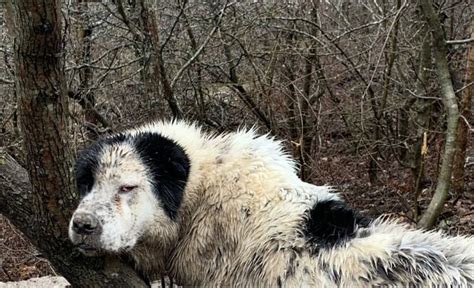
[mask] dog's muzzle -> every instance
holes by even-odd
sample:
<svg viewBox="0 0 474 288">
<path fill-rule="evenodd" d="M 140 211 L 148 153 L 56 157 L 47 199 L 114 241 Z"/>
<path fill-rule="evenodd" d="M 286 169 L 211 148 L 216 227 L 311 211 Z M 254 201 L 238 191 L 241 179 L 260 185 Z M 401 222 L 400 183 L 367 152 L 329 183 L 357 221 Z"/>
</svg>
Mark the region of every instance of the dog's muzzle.
<svg viewBox="0 0 474 288">
<path fill-rule="evenodd" d="M 88 256 L 92 256 L 98 254 L 99 250 L 99 239 L 102 232 L 102 227 L 100 222 L 95 215 L 89 212 L 81 211 L 77 211 L 73 216 L 71 226 L 71 240 L 76 247 L 84 254 Z"/>
</svg>

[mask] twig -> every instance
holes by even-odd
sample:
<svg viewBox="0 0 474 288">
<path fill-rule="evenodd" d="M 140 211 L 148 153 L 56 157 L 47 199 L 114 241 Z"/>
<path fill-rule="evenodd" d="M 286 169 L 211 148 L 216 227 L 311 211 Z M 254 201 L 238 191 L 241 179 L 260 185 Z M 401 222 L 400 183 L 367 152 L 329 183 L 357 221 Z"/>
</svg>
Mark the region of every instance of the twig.
<svg viewBox="0 0 474 288">
<path fill-rule="evenodd" d="M 4 84 L 9 85 L 14 84 L 14 81 L 2 78 L 0 78 L 0 84 Z"/>
<path fill-rule="evenodd" d="M 467 44 L 473 42 L 474 42 L 474 38 L 470 38 L 468 39 L 451 40 L 447 40 L 446 43 L 447 44 L 451 45 L 458 44 Z"/>
<path fill-rule="evenodd" d="M 173 89 L 176 83 L 182 75 L 185 70 L 186 69 L 192 64 L 201 53 L 211 38 L 214 34 L 219 28 L 222 19 L 225 12 L 226 8 L 231 6 L 235 4 L 237 2 L 233 2 L 229 4 L 226 2 L 221 10 L 217 21 L 215 25 L 204 41 L 191 58 L 181 67 L 172 80 L 170 84 L 171 89 Z"/>
</svg>

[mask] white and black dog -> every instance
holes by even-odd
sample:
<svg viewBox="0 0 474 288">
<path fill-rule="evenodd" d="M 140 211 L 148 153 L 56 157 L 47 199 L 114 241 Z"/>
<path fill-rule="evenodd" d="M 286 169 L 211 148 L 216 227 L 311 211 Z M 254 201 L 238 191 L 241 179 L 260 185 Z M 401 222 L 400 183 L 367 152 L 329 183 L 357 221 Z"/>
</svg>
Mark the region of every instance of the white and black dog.
<svg viewBox="0 0 474 288">
<path fill-rule="evenodd" d="M 280 143 L 267 136 L 257 136 L 254 131 L 243 131 L 221 135 L 204 133 L 197 125 L 174 121 L 156 123 L 108 137 L 93 144 L 79 155 L 76 166 L 76 177 L 78 188 L 83 197 L 70 222 L 70 238 L 86 256 L 101 253 L 125 253 L 134 259 L 139 270 L 150 277 L 167 276 L 173 279 L 180 285 L 215 287 L 219 286 L 274 287 L 378 287 L 382 286 L 427 287 L 474 287 L 474 237 L 449 237 L 437 232 L 426 232 L 410 229 L 393 221 L 367 219 L 345 205 L 343 201 L 327 187 L 320 187 L 301 181 L 297 176 L 293 160 L 283 151 Z"/>
</svg>

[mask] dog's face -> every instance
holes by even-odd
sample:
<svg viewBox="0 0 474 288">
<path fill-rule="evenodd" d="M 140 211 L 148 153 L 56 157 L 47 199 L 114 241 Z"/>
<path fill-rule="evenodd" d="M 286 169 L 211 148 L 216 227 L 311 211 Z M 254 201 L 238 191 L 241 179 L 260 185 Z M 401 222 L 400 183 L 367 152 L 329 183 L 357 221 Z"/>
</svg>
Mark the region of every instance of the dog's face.
<svg viewBox="0 0 474 288">
<path fill-rule="evenodd" d="M 176 218 L 189 171 L 189 160 L 181 147 L 172 141 L 157 134 L 147 133 L 137 133 L 132 135 L 120 134 L 95 143 L 83 151 L 78 157 L 75 169 L 77 188 L 83 197 L 70 222 L 69 229 L 69 235 L 72 242 L 86 255 L 94 255 L 101 251 L 110 252 L 120 252 L 132 249 L 140 238 L 151 230 L 158 234 L 161 226 L 165 232 L 167 225 L 171 225 Z"/>
</svg>

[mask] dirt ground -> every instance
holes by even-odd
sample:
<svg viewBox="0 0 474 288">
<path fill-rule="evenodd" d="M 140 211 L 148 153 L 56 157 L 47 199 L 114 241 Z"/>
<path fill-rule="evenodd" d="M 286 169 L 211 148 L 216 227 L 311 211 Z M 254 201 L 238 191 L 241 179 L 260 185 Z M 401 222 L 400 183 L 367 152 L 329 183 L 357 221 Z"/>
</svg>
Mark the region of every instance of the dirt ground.
<svg viewBox="0 0 474 288">
<path fill-rule="evenodd" d="M 0 215 L 0 282 L 15 281 L 25 280 L 30 278 L 56 274 L 49 263 L 34 247 L 26 238 L 22 233 L 15 229 L 15 227 L 4 217 Z"/>
</svg>

